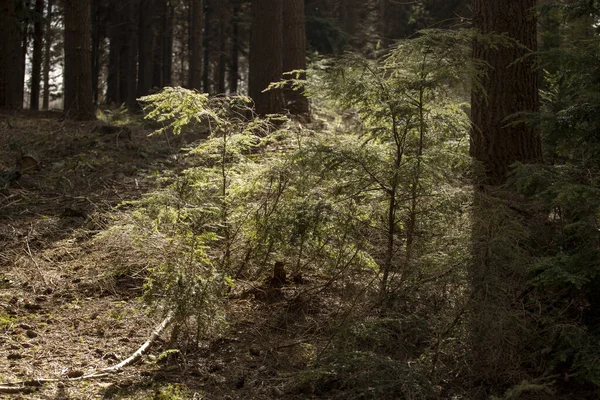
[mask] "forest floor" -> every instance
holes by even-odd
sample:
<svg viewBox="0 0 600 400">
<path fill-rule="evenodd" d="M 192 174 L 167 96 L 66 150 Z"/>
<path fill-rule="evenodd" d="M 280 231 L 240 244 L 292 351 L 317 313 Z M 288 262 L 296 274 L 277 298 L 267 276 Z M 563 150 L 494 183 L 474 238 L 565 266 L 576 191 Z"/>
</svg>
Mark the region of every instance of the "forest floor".
<svg viewBox="0 0 600 400">
<path fill-rule="evenodd" d="M 156 188 L 164 177 L 172 176 L 187 167 L 181 148 L 202 139 L 202 135 L 153 136 L 138 122 L 130 124 L 131 138 L 125 131 L 108 133 L 95 129 L 99 123 L 63 120 L 59 113 L 0 114 L 0 173 L 12 170 L 19 154 L 35 154 L 41 168 L 25 172 L 19 180 L 0 190 L 0 384 L 39 379 L 57 379 L 15 394 L 0 393 L 0 398 L 55 399 L 127 398 L 136 399 L 234 399 L 313 398 L 314 388 L 303 388 L 294 377 L 305 368 L 315 345 L 327 346 L 329 339 L 321 327 L 334 320 L 324 310 L 335 310 L 323 296 L 298 296 L 299 287 L 284 288 L 282 298 L 266 300 L 244 295 L 244 284 L 225 304 L 228 327 L 220 337 L 200 344 L 197 350 L 185 353 L 169 352 L 169 336 L 166 332 L 139 363 L 125 368 L 122 372 L 96 379 L 82 380 L 71 379 L 111 366 L 128 357 L 147 340 L 160 318 L 151 314 L 141 299 L 144 279 L 152 254 L 142 253 L 132 232 L 124 228 L 136 206 L 123 206 L 124 202 L 139 199 Z"/>
</svg>

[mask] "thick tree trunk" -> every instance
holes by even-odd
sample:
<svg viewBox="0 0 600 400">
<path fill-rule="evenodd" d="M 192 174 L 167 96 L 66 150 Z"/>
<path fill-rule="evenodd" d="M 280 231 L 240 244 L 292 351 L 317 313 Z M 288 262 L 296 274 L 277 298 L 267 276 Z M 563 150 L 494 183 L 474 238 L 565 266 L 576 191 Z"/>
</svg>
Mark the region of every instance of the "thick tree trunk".
<svg viewBox="0 0 600 400">
<path fill-rule="evenodd" d="M 203 0 L 191 0 L 191 6 L 189 50 L 190 59 L 189 62 L 189 88 L 192 89 L 200 90 L 202 82 L 202 66 L 203 44 L 204 7 Z"/>
<path fill-rule="evenodd" d="M 35 4 L 34 35 L 34 40 L 32 62 L 31 82 L 30 105 L 30 109 L 35 111 L 39 110 L 40 89 L 42 58 L 43 30 L 43 24 L 44 2 L 43 0 L 36 0 Z"/>
<path fill-rule="evenodd" d="M 504 205 L 507 199 L 498 186 L 506 180 L 511 165 L 515 162 L 533 163 L 542 161 L 541 139 L 533 126 L 523 123 L 510 123 L 515 113 L 538 111 L 538 75 L 534 68 L 534 60 L 529 53 L 536 50 L 535 0 L 473 0 L 473 23 L 478 32 L 505 34 L 521 45 L 490 47 L 482 41 L 475 41 L 473 48 L 473 58 L 488 65 L 481 83 L 484 91 L 474 91 L 472 97 L 471 155 L 484 167 L 475 192 L 472 234 L 473 256 L 471 276 L 472 292 L 471 300 L 472 368 L 480 385 L 491 387 L 510 386 L 519 383 L 513 380 L 521 368 L 522 355 L 529 348 L 527 331 L 529 322 L 518 299 L 528 281 L 522 245 L 515 237 L 518 221 Z"/>
<path fill-rule="evenodd" d="M 271 82 L 281 81 L 283 69 L 282 55 L 283 51 L 283 6 L 284 0 L 255 0 L 252 4 L 252 20 L 249 63 L 249 95 L 254 100 L 256 111 L 259 115 L 283 112 L 284 108 L 284 100 L 281 90 L 272 90 L 263 92 Z"/>
<path fill-rule="evenodd" d="M 92 86 L 91 71 L 91 7 L 90 0 L 64 0 L 65 18 L 65 35 L 64 39 L 65 51 L 64 84 L 64 111 L 70 117 L 82 119 L 94 118 L 94 112 Z"/>
<path fill-rule="evenodd" d="M 473 130 L 471 136 L 471 155 L 485 167 L 485 176 L 488 183 L 500 183 L 504 181 L 509 171 L 510 165 L 516 162 L 533 163 L 541 161 L 542 155 L 540 136 L 533 126 L 524 123 L 512 124 L 506 119 L 519 112 L 534 112 L 539 109 L 538 92 L 538 74 L 534 67 L 534 58 L 521 59 L 529 53 L 536 50 L 535 0 L 498 0 L 494 1 L 474 0 L 473 5 L 473 22 L 479 33 L 506 33 L 525 47 L 515 46 L 502 46 L 496 49 L 490 47 L 483 43 L 476 42 L 473 48 L 473 57 L 489 64 L 481 83 L 485 94 L 475 92 L 472 98 L 472 114 Z"/>
<path fill-rule="evenodd" d="M 43 75 L 44 84 L 43 97 L 43 103 L 42 107 L 44 111 L 49 109 L 50 87 L 50 66 L 52 54 L 51 55 L 52 40 L 53 38 L 51 28 L 52 16 L 53 0 L 48 0 L 45 23 L 45 41 Z"/>
<path fill-rule="evenodd" d="M 20 78 L 22 51 L 21 44 L 22 40 L 20 23 L 18 19 L 14 1 L 2 1 L 0 4 L 0 109 L 18 109 L 22 108 L 23 82 Z"/>
<path fill-rule="evenodd" d="M 286 0 L 284 4 L 283 13 L 283 19 L 284 23 L 283 32 L 284 36 L 283 57 L 283 71 L 287 72 L 306 69 L 306 42 L 305 19 L 304 0 Z M 290 88 L 284 92 L 286 102 L 291 114 L 297 115 L 309 113 L 308 101 L 302 91 L 294 90 Z M 302 73 L 300 78 L 304 78 L 306 74 Z M 285 77 L 290 78 L 290 76 Z"/>
</svg>

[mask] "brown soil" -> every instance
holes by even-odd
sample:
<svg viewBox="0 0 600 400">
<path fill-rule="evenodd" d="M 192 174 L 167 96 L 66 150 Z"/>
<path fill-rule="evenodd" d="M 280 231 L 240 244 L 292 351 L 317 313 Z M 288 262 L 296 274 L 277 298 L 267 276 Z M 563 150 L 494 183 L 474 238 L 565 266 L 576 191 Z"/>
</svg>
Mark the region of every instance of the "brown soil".
<svg viewBox="0 0 600 400">
<path fill-rule="evenodd" d="M 162 178 L 173 176 L 186 166 L 179 148 L 202 138 L 191 133 L 181 137 L 151 136 L 139 123 L 130 125 L 131 136 L 95 129 L 99 122 L 62 121 L 60 114 L 48 113 L 0 114 L 0 162 L 5 172 L 13 169 L 20 154 L 34 154 L 41 168 L 24 172 L 19 179 L 0 191 L 0 385 L 11 382 L 44 378 L 60 380 L 14 394 L 0 394 L 0 398 L 59 399 L 122 398 L 149 399 L 228 399 L 315 398 L 314 388 L 297 386 L 294 379 L 314 355 L 316 348 L 326 346 L 330 339 L 323 329 L 323 321 L 334 321 L 322 310 L 342 314 L 337 306 L 310 294 L 311 279 L 297 286 L 290 284 L 265 295 L 262 289 L 241 284 L 226 305 L 229 327 L 220 338 L 200 343 L 199 348 L 186 353 L 166 352 L 170 347 L 168 333 L 157 342 L 142 362 L 128 367 L 121 373 L 98 379 L 78 381 L 69 379 L 113 365 L 131 355 L 148 337 L 160 320 L 160 316 L 151 317 L 144 303 L 140 301 L 146 269 L 160 255 L 137 248 L 125 227 L 133 207 L 116 207 L 125 201 L 134 200 L 157 187 Z"/>
</svg>

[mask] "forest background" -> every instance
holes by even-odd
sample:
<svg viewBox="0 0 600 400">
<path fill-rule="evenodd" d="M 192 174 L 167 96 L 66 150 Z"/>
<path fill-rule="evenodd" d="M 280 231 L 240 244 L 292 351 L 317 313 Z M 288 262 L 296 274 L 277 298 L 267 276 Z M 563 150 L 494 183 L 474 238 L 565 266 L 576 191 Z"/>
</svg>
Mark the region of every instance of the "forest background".
<svg viewBox="0 0 600 400">
<path fill-rule="evenodd" d="M 3 0 L 0 4 L 0 107 L 2 114 L 0 321 L 2 352 L 0 393 L 133 398 L 543 399 L 597 398 L 600 381 L 599 316 L 600 189 L 599 184 L 600 6 L 597 0 L 425 0 L 419 1 L 243 0 Z M 147 349 L 128 358 L 143 333 L 150 336 L 151 353 L 135 366 Z M 163 321 L 153 335 L 151 325 L 157 317 Z"/>
</svg>

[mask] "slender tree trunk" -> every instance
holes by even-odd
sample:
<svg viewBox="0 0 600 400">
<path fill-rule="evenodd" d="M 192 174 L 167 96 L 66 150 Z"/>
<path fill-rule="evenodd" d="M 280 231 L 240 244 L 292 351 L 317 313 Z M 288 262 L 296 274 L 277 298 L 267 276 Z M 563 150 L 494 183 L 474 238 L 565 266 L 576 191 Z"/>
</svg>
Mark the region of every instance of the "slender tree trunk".
<svg viewBox="0 0 600 400">
<path fill-rule="evenodd" d="M 32 63 L 31 82 L 30 105 L 30 109 L 35 111 L 39 110 L 40 89 L 42 58 L 43 30 L 43 24 L 44 0 L 36 0 L 35 4 L 34 29 L 34 41 Z"/>
<path fill-rule="evenodd" d="M 172 85 L 173 65 L 173 51 L 174 29 L 174 19 L 175 9 L 172 1 L 168 1 L 167 8 L 165 15 L 165 22 L 163 50 L 163 68 L 162 72 L 163 80 L 163 86 L 168 86 Z"/>
<path fill-rule="evenodd" d="M 68 116 L 81 119 L 95 118 L 94 111 L 91 72 L 91 5 L 90 0 L 64 0 L 65 20 L 65 36 L 64 40 L 65 50 L 64 85 L 64 111 Z"/>
<path fill-rule="evenodd" d="M 378 31 L 380 40 L 380 44 L 382 48 L 387 48 L 389 44 L 388 33 L 388 11 L 389 7 L 388 0 L 379 0 L 378 8 L 379 18 L 379 24 Z"/>
<path fill-rule="evenodd" d="M 109 52 L 108 71 L 107 82 L 106 103 L 111 104 L 120 104 L 121 102 L 119 86 L 120 60 L 120 52 L 122 36 L 121 34 L 122 26 L 121 27 L 122 20 L 121 16 L 123 11 L 120 0 L 110 0 L 110 9 L 114 11 L 110 13 L 108 30 L 109 46 Z"/>
<path fill-rule="evenodd" d="M 101 19 L 101 0 L 92 0 L 91 11 L 92 30 L 91 39 L 91 58 L 92 70 L 91 74 L 92 84 L 93 100 L 94 106 L 98 104 L 98 88 L 100 69 L 100 30 L 102 22 Z"/>
<path fill-rule="evenodd" d="M 43 97 L 43 103 L 42 107 L 44 111 L 49 109 L 50 87 L 50 66 L 52 54 L 51 55 L 52 40 L 53 38 L 51 29 L 53 0 L 48 0 L 47 7 L 45 23 L 45 41 L 43 75 L 44 84 Z"/>
<path fill-rule="evenodd" d="M 22 97 L 23 89 L 22 80 L 19 82 L 21 63 L 21 30 L 15 6 L 15 2 L 11 1 L 2 1 L 0 4 L 0 109 L 18 109 L 22 108 Z"/>
<path fill-rule="evenodd" d="M 212 93 L 211 82 L 211 56 L 215 53 L 211 50 L 214 46 L 215 34 L 214 36 L 215 24 L 214 18 L 215 12 L 215 0 L 205 0 L 206 8 L 205 6 L 204 25 L 203 51 L 202 86 L 202 90 L 206 93 Z"/>
<path fill-rule="evenodd" d="M 283 10 L 283 19 L 284 23 L 283 34 L 284 38 L 283 55 L 283 71 L 287 72 L 306 69 L 306 42 L 305 19 L 304 0 L 285 0 Z M 284 93 L 286 102 L 291 114 L 297 115 L 302 114 L 308 114 L 309 110 L 308 101 L 301 90 L 295 90 L 288 88 Z M 305 73 L 302 73 L 298 78 L 305 79 Z M 292 76 L 286 76 L 287 79 Z"/>
<path fill-rule="evenodd" d="M 342 26 L 347 36 L 348 34 L 348 42 L 352 45 L 356 45 L 357 41 L 358 25 L 359 25 L 358 16 L 359 7 L 356 0 L 346 0 L 344 4 L 340 8 L 340 18 Z"/>
<path fill-rule="evenodd" d="M 227 48 L 230 37 L 229 26 L 230 28 L 231 12 L 230 10 L 231 4 L 229 0 L 222 0 L 219 9 L 219 31 L 218 29 L 219 46 L 218 50 L 216 78 L 217 84 L 217 93 L 226 93 L 226 85 L 227 53 Z"/>
<path fill-rule="evenodd" d="M 17 4 L 21 6 L 20 12 L 22 24 L 22 34 L 21 63 L 19 74 L 19 81 L 22 87 L 25 82 L 27 53 L 29 45 L 30 31 L 31 23 L 33 19 L 34 11 L 32 7 L 32 2 L 28 0 L 17 0 Z M 19 92 L 21 105 L 24 101 L 24 89 Z"/>
<path fill-rule="evenodd" d="M 232 0 L 232 18 L 231 22 L 232 26 L 232 36 L 229 77 L 229 89 L 231 93 L 238 93 L 239 71 L 239 63 L 240 41 L 239 22 L 240 14 L 240 0 Z"/>
<path fill-rule="evenodd" d="M 127 96 L 121 100 L 126 102 L 128 108 L 132 110 L 136 108 L 137 104 L 137 98 L 136 94 L 137 84 L 138 60 L 138 36 L 140 0 L 128 0 L 128 22 L 127 26 L 128 36 L 127 42 L 128 44 L 127 61 L 126 78 Z"/>
<path fill-rule="evenodd" d="M 204 7 L 203 0 L 191 0 L 190 36 L 189 45 L 190 50 L 189 51 L 190 56 L 189 67 L 189 87 L 192 89 L 200 90 L 202 82 L 202 66 L 203 44 L 203 31 L 202 31 L 204 23 Z"/>
<path fill-rule="evenodd" d="M 139 55 L 138 84 L 137 93 L 138 97 L 149 94 L 152 87 L 153 79 L 153 65 L 154 51 L 156 42 L 156 38 L 154 26 L 155 22 L 155 9 L 157 5 L 155 0 L 142 0 L 140 7 L 139 49 Z"/>
<path fill-rule="evenodd" d="M 164 48 L 165 42 L 164 38 L 166 25 L 167 0 L 154 0 L 157 1 L 155 20 L 154 24 L 156 37 L 153 55 L 153 63 L 152 86 L 156 88 L 162 88 L 164 85 L 163 69 L 164 61 L 163 57 L 164 55 Z"/>
<path fill-rule="evenodd" d="M 263 92 L 271 82 L 281 81 L 283 69 L 283 0 L 255 0 L 252 4 L 252 20 L 249 63 L 249 93 L 255 104 L 256 112 L 260 115 L 283 112 L 284 107 L 284 99 L 280 90 L 272 90 Z"/>
</svg>

